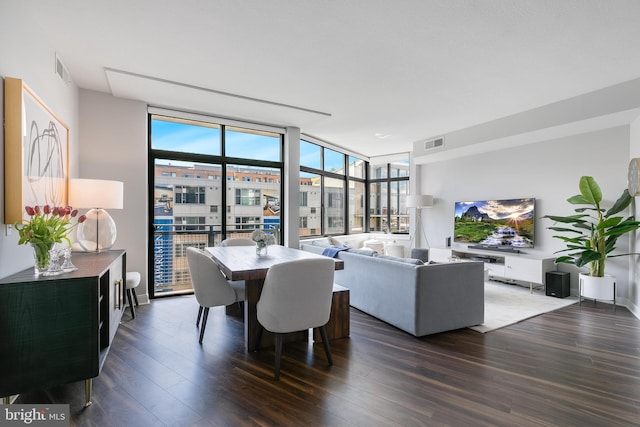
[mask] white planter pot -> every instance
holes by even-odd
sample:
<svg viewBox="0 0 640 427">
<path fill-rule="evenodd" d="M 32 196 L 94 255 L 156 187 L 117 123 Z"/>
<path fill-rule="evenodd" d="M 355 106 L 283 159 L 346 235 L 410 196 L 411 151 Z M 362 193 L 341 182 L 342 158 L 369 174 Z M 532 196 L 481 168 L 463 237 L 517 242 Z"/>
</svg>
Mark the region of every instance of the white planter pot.
<svg viewBox="0 0 640 427">
<path fill-rule="evenodd" d="M 597 300 L 615 300 L 615 277 L 606 275 L 603 277 L 595 277 L 580 273 L 579 276 L 579 282 L 580 296 L 585 298 Z"/>
</svg>

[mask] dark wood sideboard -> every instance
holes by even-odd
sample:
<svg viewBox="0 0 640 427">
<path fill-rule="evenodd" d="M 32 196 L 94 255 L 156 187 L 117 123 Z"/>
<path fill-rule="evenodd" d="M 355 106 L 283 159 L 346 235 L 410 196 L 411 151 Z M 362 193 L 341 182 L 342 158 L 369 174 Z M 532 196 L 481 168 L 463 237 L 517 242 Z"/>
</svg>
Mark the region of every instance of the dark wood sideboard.
<svg viewBox="0 0 640 427">
<path fill-rule="evenodd" d="M 22 393 L 34 389 L 46 388 L 61 384 L 85 380 L 86 404 L 90 405 L 92 380 L 99 374 L 121 319 L 124 309 L 126 266 L 126 252 L 122 250 L 113 250 L 100 253 L 73 253 L 72 262 L 79 270 L 54 276 L 34 276 L 33 267 L 0 280 L 0 395 L 5 397 Z"/>
</svg>

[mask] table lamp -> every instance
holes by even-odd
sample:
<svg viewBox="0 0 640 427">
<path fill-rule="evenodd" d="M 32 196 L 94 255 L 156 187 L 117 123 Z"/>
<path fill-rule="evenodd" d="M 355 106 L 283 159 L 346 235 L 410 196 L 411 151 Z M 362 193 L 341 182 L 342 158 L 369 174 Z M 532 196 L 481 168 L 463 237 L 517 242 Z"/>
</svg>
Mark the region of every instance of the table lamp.
<svg viewBox="0 0 640 427">
<path fill-rule="evenodd" d="M 419 229 L 424 237 L 428 249 L 429 245 L 428 240 L 426 234 L 423 228 L 421 219 L 422 215 L 422 208 L 431 208 L 433 205 L 433 195 L 408 195 L 406 198 L 406 208 L 416 208 L 417 212 L 417 222 L 416 231 L 413 235 L 411 239 L 410 246 L 412 244 L 416 234 Z"/>
<path fill-rule="evenodd" d="M 87 219 L 77 227 L 77 238 L 79 244 L 85 252 L 101 252 L 109 250 L 115 243 L 117 232 L 115 222 L 105 209 L 123 209 L 123 183 L 118 181 L 89 179 L 69 179 L 69 203 L 74 208 L 86 208 L 90 210 L 85 214 Z"/>
</svg>

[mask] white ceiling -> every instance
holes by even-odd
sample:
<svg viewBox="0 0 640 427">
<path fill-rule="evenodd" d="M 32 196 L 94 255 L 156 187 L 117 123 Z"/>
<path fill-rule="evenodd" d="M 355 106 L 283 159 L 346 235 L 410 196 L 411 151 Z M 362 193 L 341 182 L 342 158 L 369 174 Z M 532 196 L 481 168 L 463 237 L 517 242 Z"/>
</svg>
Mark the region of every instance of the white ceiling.
<svg viewBox="0 0 640 427">
<path fill-rule="evenodd" d="M 47 37 L 79 87 L 112 93 L 116 96 L 142 100 L 154 105 L 272 124 L 299 126 L 302 132 L 368 156 L 410 151 L 415 141 L 479 124 L 640 77 L 640 1 L 634 0 L 266 0 L 59 0 L 21 0 L 20 6 Z"/>
</svg>

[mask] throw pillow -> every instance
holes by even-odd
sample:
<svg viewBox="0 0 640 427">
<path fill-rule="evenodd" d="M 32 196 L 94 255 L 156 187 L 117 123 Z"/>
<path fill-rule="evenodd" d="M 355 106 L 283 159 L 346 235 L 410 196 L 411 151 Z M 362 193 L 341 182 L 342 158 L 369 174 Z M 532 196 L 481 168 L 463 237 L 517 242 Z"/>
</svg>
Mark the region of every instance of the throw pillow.
<svg viewBox="0 0 640 427">
<path fill-rule="evenodd" d="M 337 239 L 330 236 L 328 238 L 330 244 L 334 246 L 342 247 L 343 245 L 343 243 Z"/>
</svg>

